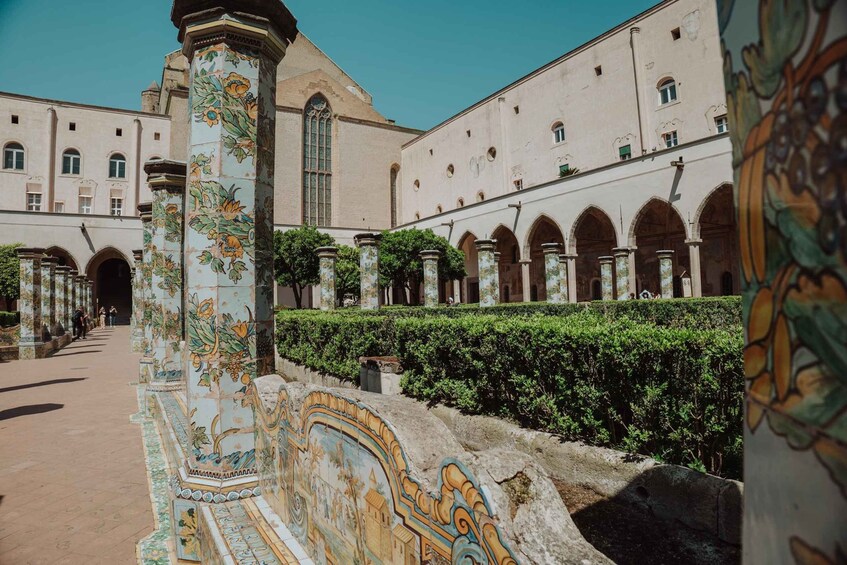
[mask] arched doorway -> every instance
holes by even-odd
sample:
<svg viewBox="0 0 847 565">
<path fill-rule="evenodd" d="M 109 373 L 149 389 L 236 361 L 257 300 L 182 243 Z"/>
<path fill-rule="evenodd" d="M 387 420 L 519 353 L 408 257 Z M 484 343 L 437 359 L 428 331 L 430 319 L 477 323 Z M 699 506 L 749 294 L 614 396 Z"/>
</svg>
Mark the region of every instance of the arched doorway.
<svg viewBox="0 0 847 565">
<path fill-rule="evenodd" d="M 698 217 L 697 228 L 701 241 L 700 252 L 702 296 L 716 296 L 740 293 L 738 267 L 740 260 L 738 247 L 739 241 L 736 225 L 732 184 L 724 184 L 713 191 L 704 202 Z"/>
<path fill-rule="evenodd" d="M 599 257 L 612 255 L 612 250 L 616 245 L 616 236 L 613 224 L 606 213 L 595 207 L 588 207 L 578 218 L 574 225 L 571 240 L 571 250 L 576 252 L 577 256 L 575 265 L 576 293 L 578 302 L 602 299 Z"/>
<path fill-rule="evenodd" d="M 45 255 L 54 257 L 58 259 L 58 266 L 65 266 L 69 267 L 73 270 L 79 270 L 78 264 L 71 254 L 66 250 L 57 246 L 53 246 L 46 249 Z"/>
<path fill-rule="evenodd" d="M 461 286 L 460 302 L 465 303 L 479 303 L 479 280 L 478 257 L 474 243 L 477 238 L 472 232 L 466 232 L 459 241 L 458 247 L 464 254 L 464 258 L 465 268 L 467 275 L 463 280 Z"/>
<path fill-rule="evenodd" d="M 520 250 L 517 238 L 509 228 L 501 225 L 497 227 L 493 233 L 492 238 L 496 240 L 496 252 L 500 253 L 498 268 L 499 283 L 500 287 L 498 290 L 500 303 L 512 301 L 518 302 L 522 301 L 522 281 L 520 261 Z"/>
<path fill-rule="evenodd" d="M 130 265 L 122 253 L 113 248 L 106 248 L 97 253 L 89 262 L 86 272 L 87 277 L 93 281 L 93 292 L 96 310 L 103 306 L 107 311 L 113 306 L 118 310 L 117 323 L 122 325 L 129 324 L 132 311 L 132 286 Z"/>
<path fill-rule="evenodd" d="M 653 294 L 661 293 L 657 250 L 673 250 L 674 297 L 681 296 L 681 282 L 677 279 L 683 275 L 690 276 L 689 252 L 685 243 L 686 235 L 685 228 L 681 218 L 674 208 L 665 201 L 654 199 L 646 204 L 637 215 L 633 225 L 632 236 L 637 249 L 635 253 L 636 269 L 636 295 L 646 289 Z"/>
<path fill-rule="evenodd" d="M 549 218 L 541 215 L 533 224 L 530 229 L 528 238 L 529 256 L 531 260 L 530 269 L 530 285 L 536 289 L 531 295 L 532 300 L 547 301 L 545 263 L 542 245 L 546 243 L 557 243 L 561 245 L 560 253 L 565 253 L 564 237 L 558 226 Z"/>
</svg>

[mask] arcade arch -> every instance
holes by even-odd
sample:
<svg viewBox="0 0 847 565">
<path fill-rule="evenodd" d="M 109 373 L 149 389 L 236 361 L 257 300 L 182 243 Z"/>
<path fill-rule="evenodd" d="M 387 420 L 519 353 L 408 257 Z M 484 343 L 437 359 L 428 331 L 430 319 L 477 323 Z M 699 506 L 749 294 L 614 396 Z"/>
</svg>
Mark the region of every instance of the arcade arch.
<svg viewBox="0 0 847 565">
<path fill-rule="evenodd" d="M 636 273 L 636 294 L 646 289 L 653 294 L 659 294 L 660 288 L 659 267 L 657 254 L 659 250 L 673 250 L 673 264 L 674 297 L 682 297 L 681 277 L 691 273 L 685 226 L 678 212 L 668 202 L 654 198 L 647 202 L 635 216 L 630 233 L 630 240 L 636 247 L 635 255 Z"/>
<path fill-rule="evenodd" d="M 547 216 L 542 215 L 537 218 L 528 232 L 527 243 L 528 255 L 531 260 L 530 267 L 530 301 L 543 301 L 547 300 L 545 266 L 542 245 L 546 243 L 559 243 L 563 254 L 565 250 L 563 233 L 555 222 Z"/>
<path fill-rule="evenodd" d="M 464 253 L 464 257 L 465 269 L 467 274 L 462 282 L 460 292 L 460 302 L 465 303 L 479 303 L 479 276 L 478 255 L 474 243 L 477 238 L 472 232 L 466 232 L 459 240 L 457 248 Z"/>
<path fill-rule="evenodd" d="M 85 271 L 86 275 L 93 283 L 93 291 L 95 306 L 98 311 L 101 306 L 105 307 L 107 311 L 113 306 L 118 310 L 117 324 L 129 324 L 132 307 L 131 266 L 124 254 L 112 247 L 107 247 L 97 252 L 89 261 Z"/>
<path fill-rule="evenodd" d="M 739 241 L 735 217 L 733 187 L 727 183 L 718 187 L 705 199 L 698 212 L 694 226 L 695 231 L 693 237 L 702 241 L 699 246 L 702 296 L 716 296 L 736 294 L 740 293 L 740 283 L 738 267 L 740 261 L 738 245 Z"/>
<path fill-rule="evenodd" d="M 496 240 L 496 252 L 500 253 L 498 264 L 499 288 L 499 302 L 521 302 L 523 298 L 523 289 L 520 262 L 521 257 L 518 241 L 513 231 L 501 224 L 493 231 L 492 238 Z"/>
<path fill-rule="evenodd" d="M 583 211 L 577 219 L 573 226 L 570 250 L 575 252 L 577 256 L 575 262 L 575 281 L 577 302 L 601 299 L 600 266 L 599 258 L 603 256 L 611 256 L 617 240 L 614 226 L 608 215 L 597 207 L 591 206 Z"/>
</svg>

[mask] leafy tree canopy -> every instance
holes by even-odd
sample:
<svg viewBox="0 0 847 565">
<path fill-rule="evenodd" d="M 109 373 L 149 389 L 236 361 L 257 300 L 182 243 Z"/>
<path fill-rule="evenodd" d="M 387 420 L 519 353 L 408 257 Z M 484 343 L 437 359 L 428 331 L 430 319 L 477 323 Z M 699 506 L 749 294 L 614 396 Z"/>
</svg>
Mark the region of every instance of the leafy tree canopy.
<svg viewBox="0 0 847 565">
<path fill-rule="evenodd" d="M 0 297 L 4 299 L 8 302 L 19 298 L 20 284 L 20 264 L 15 249 L 23 245 L 19 243 L 5 245 L 0 245 Z"/>
<path fill-rule="evenodd" d="M 357 248 L 344 245 L 338 245 L 338 255 L 336 263 L 336 291 L 337 295 L 341 300 L 347 294 L 351 294 L 358 297 L 360 293 L 360 254 Z"/>
<path fill-rule="evenodd" d="M 286 232 L 274 231 L 274 263 L 276 280 L 280 285 L 291 287 L 293 291 L 297 308 L 302 308 L 302 296 L 303 290 L 306 286 L 320 284 L 319 259 L 316 252 L 317 248 L 334 244 L 334 240 L 330 235 L 319 232 L 314 226 L 306 225 Z"/>
<path fill-rule="evenodd" d="M 418 302 L 418 289 L 423 277 L 423 269 L 420 253 L 425 250 L 437 250 L 442 253 L 438 264 L 439 280 L 444 281 L 460 279 L 467 275 L 464 266 L 464 253 L 450 245 L 446 239 L 433 233 L 431 229 L 421 230 L 414 228 L 382 233 L 380 245 L 380 286 L 385 287 L 397 285 L 409 289 L 413 304 Z"/>
</svg>

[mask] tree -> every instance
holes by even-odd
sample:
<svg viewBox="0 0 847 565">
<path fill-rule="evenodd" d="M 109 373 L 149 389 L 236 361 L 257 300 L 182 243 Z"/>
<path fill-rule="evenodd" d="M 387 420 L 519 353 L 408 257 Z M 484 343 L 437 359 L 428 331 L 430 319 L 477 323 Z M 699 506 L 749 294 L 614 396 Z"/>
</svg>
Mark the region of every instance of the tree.
<svg viewBox="0 0 847 565">
<path fill-rule="evenodd" d="M 23 245 L 19 243 L 6 245 L 0 245 L 0 297 L 5 303 L 5 308 L 8 308 L 11 301 L 19 299 L 20 283 L 20 263 L 15 249 Z"/>
<path fill-rule="evenodd" d="M 360 292 L 360 256 L 358 248 L 343 245 L 339 245 L 336 266 L 336 293 L 338 298 L 342 300 L 346 294 L 351 294 L 358 297 Z"/>
<path fill-rule="evenodd" d="M 459 279 L 466 276 L 464 265 L 464 253 L 450 245 L 446 239 L 433 233 L 432 230 L 419 230 L 414 228 L 383 233 L 380 245 L 380 283 L 381 287 L 399 286 L 409 291 L 412 304 L 419 304 L 419 287 L 423 278 L 423 268 L 419 254 L 425 250 L 441 250 L 441 257 L 438 264 L 439 280 L 444 281 Z M 405 291 L 402 295 L 403 304 L 406 304 Z"/>
<path fill-rule="evenodd" d="M 330 235 L 319 232 L 314 226 L 307 225 L 286 232 L 274 231 L 274 264 L 276 280 L 280 285 L 291 287 L 293 291 L 297 308 L 302 308 L 302 296 L 303 290 L 306 286 L 320 284 L 319 259 L 316 252 L 316 248 L 334 245 L 334 240 Z"/>
</svg>

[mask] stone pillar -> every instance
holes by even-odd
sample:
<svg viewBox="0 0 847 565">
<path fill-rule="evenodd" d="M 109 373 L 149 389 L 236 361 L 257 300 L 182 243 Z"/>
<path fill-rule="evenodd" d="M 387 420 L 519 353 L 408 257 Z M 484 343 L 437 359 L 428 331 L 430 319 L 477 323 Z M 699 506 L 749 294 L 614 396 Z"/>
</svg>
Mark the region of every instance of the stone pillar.
<svg viewBox="0 0 847 565">
<path fill-rule="evenodd" d="M 568 281 L 569 281 L 568 290 L 568 301 L 572 303 L 577 303 L 577 289 L 576 266 L 576 260 L 578 256 L 577 254 L 566 254 L 567 265 Z"/>
<path fill-rule="evenodd" d="M 186 163 L 161 159 L 145 163 L 144 169 L 153 198 L 151 227 L 152 237 L 151 259 L 153 268 L 151 276 L 153 301 L 151 326 L 153 367 L 150 390 L 172 390 L 182 385 L 183 363 L 180 343 L 183 338 L 183 224 Z"/>
<path fill-rule="evenodd" d="M 186 195 L 184 267 L 186 335 L 185 370 L 189 414 L 194 448 L 189 455 L 190 473 L 206 477 L 207 492 L 233 490 L 232 481 L 241 488 L 254 488 L 248 479 L 255 476 L 253 414 L 244 397 L 254 379 L 274 371 L 273 310 L 273 239 L 276 71 L 288 45 L 297 36 L 296 21 L 279 0 L 236 2 L 229 0 L 175 0 L 171 16 L 190 66 L 189 181 Z"/>
<path fill-rule="evenodd" d="M 146 202 L 138 205 L 138 210 L 142 224 L 143 247 L 142 252 L 142 295 L 141 299 L 142 315 L 142 340 L 140 349 L 141 357 L 139 364 L 139 382 L 146 383 L 152 379 L 154 369 L 152 343 L 153 345 L 153 334 L 152 329 L 154 300 L 152 282 L 154 265 L 153 264 L 153 239 L 152 202 Z"/>
<path fill-rule="evenodd" d="M 335 310 L 337 297 L 336 292 L 336 263 L 338 252 L 337 248 L 333 246 L 320 247 L 316 251 L 319 257 L 320 269 L 320 309 L 326 311 Z"/>
<path fill-rule="evenodd" d="M 97 314 L 97 306 L 94 299 L 93 290 L 93 281 L 86 279 L 85 282 L 85 288 L 87 305 L 92 327 L 98 326 L 99 321 L 99 317 Z"/>
<path fill-rule="evenodd" d="M 24 360 L 43 358 L 45 354 L 45 348 L 42 339 L 42 304 L 41 261 L 45 250 L 41 248 L 17 248 L 16 252 L 20 262 L 20 296 L 18 302 L 18 308 L 20 315 L 19 359 Z"/>
<path fill-rule="evenodd" d="M 529 259 L 523 259 L 519 261 L 521 269 L 522 293 L 522 298 L 523 302 L 527 303 L 531 302 L 531 282 L 530 284 L 531 276 L 530 270 L 531 260 Z"/>
<path fill-rule="evenodd" d="M 844 424 L 847 411 L 847 340 L 844 332 L 847 309 L 847 239 L 844 232 L 845 190 L 842 178 L 843 125 L 847 116 L 844 94 L 847 85 L 845 47 L 847 40 L 847 2 L 794 2 L 790 14 L 781 10 L 790 3 L 756 1 L 719 4 L 728 108 L 733 108 L 730 119 L 737 212 L 745 347 L 743 355 L 745 384 L 743 456 L 743 529 L 731 521 L 733 535 L 743 532 L 742 563 L 844 563 L 847 544 L 847 428 Z M 798 107 L 806 122 L 796 121 Z M 741 493 L 728 491 L 738 501 Z"/>
<path fill-rule="evenodd" d="M 546 243 L 542 245 L 545 264 L 545 276 L 547 299 L 547 303 L 561 303 L 560 286 L 559 253 L 561 246 L 557 243 Z"/>
<path fill-rule="evenodd" d="M 693 297 L 702 297 L 702 279 L 700 255 L 700 246 L 702 243 L 702 239 L 691 239 L 684 241 L 688 246 L 689 252 L 690 264 L 691 288 Z"/>
<path fill-rule="evenodd" d="M 661 298 L 673 298 L 673 260 L 674 250 L 658 250 L 657 254 L 659 261 L 659 268 L 660 288 Z"/>
<path fill-rule="evenodd" d="M 357 234 L 354 239 L 360 250 L 360 308 L 367 310 L 374 310 L 379 309 L 379 267 L 378 236 L 371 233 Z"/>
<path fill-rule="evenodd" d="M 78 293 L 76 279 L 77 281 L 78 271 L 72 269 L 68 271 L 67 287 L 68 289 L 68 307 L 69 313 L 68 318 L 69 330 L 73 336 L 74 332 L 72 317 L 78 306 Z"/>
<path fill-rule="evenodd" d="M 133 285 L 131 329 L 131 348 L 133 353 L 143 353 L 144 329 L 144 282 L 143 249 L 133 250 L 134 267 L 133 270 Z"/>
<path fill-rule="evenodd" d="M 86 309 L 84 289 L 84 283 L 85 277 L 81 275 L 76 275 L 74 278 L 74 288 L 75 298 L 76 302 L 74 306 L 74 310 L 81 309 L 84 314 L 87 310 Z"/>
<path fill-rule="evenodd" d="M 439 302 L 439 287 L 438 264 L 441 254 L 439 250 L 426 250 L 421 252 L 420 257 L 423 263 L 424 287 L 424 306 L 428 308 L 433 308 L 438 306 Z"/>
<path fill-rule="evenodd" d="M 570 296 L 568 268 L 568 262 L 567 264 L 568 254 L 558 254 L 558 261 L 560 284 L 560 300 L 562 303 L 566 303 L 570 302 Z"/>
<path fill-rule="evenodd" d="M 480 307 L 489 307 L 494 306 L 497 302 L 496 296 L 498 292 L 496 271 L 497 267 L 494 257 L 496 240 L 476 240 L 474 243 L 478 254 Z"/>
<path fill-rule="evenodd" d="M 614 259 L 612 256 L 604 256 L 599 257 L 601 276 L 601 286 L 602 300 L 614 300 L 612 266 Z"/>
<path fill-rule="evenodd" d="M 502 289 L 500 285 L 500 279 L 499 275 L 500 269 L 500 261 L 501 253 L 494 251 L 494 263 L 495 267 L 494 271 L 495 285 L 496 292 L 495 293 L 495 303 L 497 304 L 501 303 Z"/>
<path fill-rule="evenodd" d="M 44 343 L 46 343 L 59 335 L 56 329 L 56 314 L 55 307 L 56 303 L 55 294 L 55 270 L 58 263 L 58 259 L 51 257 L 43 257 L 41 260 L 41 288 L 42 334 Z"/>
<path fill-rule="evenodd" d="M 629 258 L 630 252 L 628 248 L 614 248 L 613 252 L 615 260 L 615 273 L 616 295 L 616 300 L 628 300 L 632 291 L 630 290 L 629 267 Z"/>
<path fill-rule="evenodd" d="M 454 303 L 458 304 L 461 300 L 461 282 L 458 278 L 452 281 L 452 292 Z"/>
<path fill-rule="evenodd" d="M 56 278 L 55 293 L 56 299 L 55 306 L 57 321 L 57 327 L 61 336 L 67 336 L 71 332 L 70 317 L 71 317 L 70 306 L 71 301 L 68 280 L 70 268 L 66 266 L 56 266 Z M 67 342 L 67 337 L 64 341 Z"/>
</svg>

